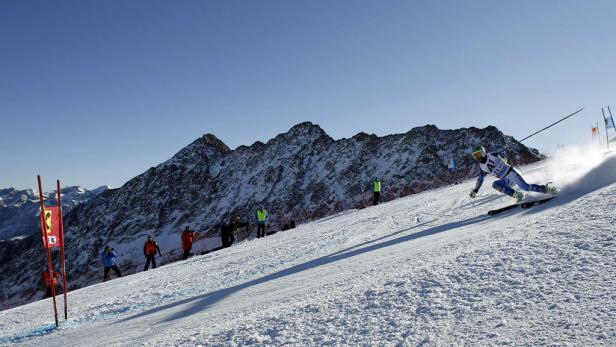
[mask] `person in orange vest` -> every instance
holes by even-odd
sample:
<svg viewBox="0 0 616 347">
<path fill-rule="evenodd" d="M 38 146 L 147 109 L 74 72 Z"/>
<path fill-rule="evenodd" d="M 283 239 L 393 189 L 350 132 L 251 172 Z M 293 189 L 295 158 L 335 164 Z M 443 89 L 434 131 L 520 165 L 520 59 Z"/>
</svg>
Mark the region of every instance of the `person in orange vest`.
<svg viewBox="0 0 616 347">
<path fill-rule="evenodd" d="M 261 205 L 257 211 L 256 213 L 257 219 L 257 238 L 265 237 L 266 235 L 266 230 L 267 220 L 268 214 L 263 205 Z"/>
<path fill-rule="evenodd" d="M 162 256 L 162 254 L 159 247 L 155 241 L 153 240 L 152 236 L 149 235 L 144 245 L 144 254 L 146 258 L 146 263 L 143 271 L 147 271 L 149 267 L 150 261 L 152 264 L 152 268 L 155 269 L 156 267 L 156 262 L 155 257 L 157 252 L 159 253 L 158 254 Z"/>
<path fill-rule="evenodd" d="M 192 247 L 195 236 L 195 232 L 191 230 L 190 230 L 189 226 L 186 226 L 185 230 L 183 232 L 181 237 L 182 239 L 182 247 L 184 252 L 181 260 L 185 260 L 189 257 Z"/>
<path fill-rule="evenodd" d="M 58 287 L 58 280 L 57 278 L 60 274 L 56 272 L 53 272 L 53 282 L 52 280 L 52 276 L 49 275 L 49 271 L 45 270 L 42 274 L 41 283 L 45 286 L 46 290 L 44 298 L 48 298 L 52 296 L 52 282 L 54 287 Z M 57 289 L 56 288 L 56 293 L 58 293 Z"/>
</svg>

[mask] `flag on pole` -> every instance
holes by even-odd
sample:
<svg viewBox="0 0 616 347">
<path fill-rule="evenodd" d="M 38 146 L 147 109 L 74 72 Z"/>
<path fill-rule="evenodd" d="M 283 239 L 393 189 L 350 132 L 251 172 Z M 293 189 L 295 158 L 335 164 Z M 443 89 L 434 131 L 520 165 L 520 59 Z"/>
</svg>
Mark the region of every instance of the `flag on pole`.
<svg viewBox="0 0 616 347">
<path fill-rule="evenodd" d="M 53 248 L 61 246 L 60 239 L 60 210 L 58 206 L 46 206 L 44 209 L 43 227 L 45 231 L 45 236 L 47 239 L 47 244 L 43 238 L 43 243 L 46 247 Z"/>
<path fill-rule="evenodd" d="M 611 129 L 609 128 L 616 129 L 616 124 L 615 126 L 614 121 L 612 117 L 607 118 L 607 117 L 604 118 L 605 124 L 606 129 Z"/>
<path fill-rule="evenodd" d="M 610 107 L 608 105 L 607 107 L 609 114 L 609 120 L 606 121 L 606 128 L 609 122 L 610 127 L 616 130 L 616 128 L 613 117 L 611 111 Z"/>
</svg>

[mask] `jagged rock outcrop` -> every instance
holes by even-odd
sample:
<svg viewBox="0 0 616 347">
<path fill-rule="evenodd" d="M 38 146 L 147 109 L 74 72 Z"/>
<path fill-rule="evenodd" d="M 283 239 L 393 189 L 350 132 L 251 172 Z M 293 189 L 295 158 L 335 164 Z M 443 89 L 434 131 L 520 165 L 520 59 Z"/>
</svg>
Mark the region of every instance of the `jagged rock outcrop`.
<svg viewBox="0 0 616 347">
<path fill-rule="evenodd" d="M 146 235 L 155 235 L 163 251 L 180 247 L 179 234 L 185 225 L 215 235 L 222 220 L 237 216 L 254 223 L 256 208 L 262 203 L 270 211 L 271 229 L 278 229 L 289 219 L 299 223 L 330 215 L 345 209 L 365 207 L 373 177 L 379 177 L 383 186 L 382 200 L 386 201 L 452 183 L 456 179 L 447 172 L 447 159 L 454 158 L 458 164 L 460 178 L 478 175 L 478 168 L 468 154 L 473 145 L 482 144 L 490 150 L 506 148 L 511 161 L 518 165 L 538 161 L 541 157 L 539 153 L 520 144 L 494 127 L 441 130 L 432 125 L 415 128 L 406 133 L 381 137 L 360 133 L 348 139 L 334 140 L 317 125 L 305 121 L 265 143 L 259 142 L 232 150 L 211 134 L 205 135 L 181 150 L 169 160 L 130 180 L 120 188 L 106 191 L 89 202 L 76 207 L 66 216 L 67 256 L 70 282 L 73 289 L 101 281 L 102 271 L 99 257 L 104 245 L 112 245 L 120 255 L 120 265 L 125 273 L 137 272 L 143 264 L 142 246 Z M 33 300 L 32 290 L 43 265 L 42 247 L 27 249 L 17 244 L 9 245 L 24 252 L 10 255 L 5 244 L 0 243 L 0 257 L 7 260 L 0 264 L 2 274 L 0 298 L 12 303 Z"/>
</svg>

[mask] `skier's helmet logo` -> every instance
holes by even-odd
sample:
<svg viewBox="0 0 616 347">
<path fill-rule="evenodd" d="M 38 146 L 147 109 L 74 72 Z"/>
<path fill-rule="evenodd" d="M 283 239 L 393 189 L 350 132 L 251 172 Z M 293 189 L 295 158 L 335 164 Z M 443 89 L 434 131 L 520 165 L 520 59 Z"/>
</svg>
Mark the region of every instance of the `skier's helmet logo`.
<svg viewBox="0 0 616 347">
<path fill-rule="evenodd" d="M 486 151 L 484 147 L 482 146 L 475 146 L 472 151 L 472 156 L 476 161 L 480 161 L 487 156 Z"/>
</svg>

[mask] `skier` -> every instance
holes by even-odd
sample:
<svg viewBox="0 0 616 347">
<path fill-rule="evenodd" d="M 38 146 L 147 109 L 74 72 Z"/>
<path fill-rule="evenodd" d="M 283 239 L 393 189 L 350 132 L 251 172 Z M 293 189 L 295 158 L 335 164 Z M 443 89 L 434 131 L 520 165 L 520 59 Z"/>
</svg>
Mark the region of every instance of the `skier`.
<svg viewBox="0 0 616 347">
<path fill-rule="evenodd" d="M 189 226 L 186 226 L 185 230 L 183 232 L 181 237 L 182 239 L 182 247 L 184 252 L 181 260 L 185 260 L 189 257 L 192 246 L 195 236 L 195 232 L 191 230 L 190 230 Z"/>
<path fill-rule="evenodd" d="M 381 183 L 377 177 L 376 176 L 373 182 L 373 206 L 378 205 L 380 201 L 381 185 Z"/>
<path fill-rule="evenodd" d="M 146 258 L 146 263 L 144 267 L 144 271 L 147 271 L 149 267 L 150 261 L 152 264 L 152 268 L 155 269 L 156 267 L 156 263 L 155 258 L 157 251 L 160 256 L 162 256 L 162 254 L 159 247 L 155 241 L 153 240 L 152 236 L 149 235 L 144 245 L 144 254 Z"/>
<path fill-rule="evenodd" d="M 104 275 L 103 282 L 110 279 L 110 271 L 113 270 L 118 277 L 123 277 L 116 263 L 117 253 L 110 246 L 106 246 L 101 256 L 104 267 Z"/>
<path fill-rule="evenodd" d="M 474 198 L 482 185 L 486 174 L 490 173 L 499 179 L 491 185 L 498 191 L 514 198 L 519 202 L 526 196 L 523 193 L 515 190 L 510 187 L 516 185 L 523 190 L 553 195 L 557 195 L 558 189 L 549 183 L 545 185 L 529 184 L 520 173 L 497 153 L 487 153 L 484 147 L 480 146 L 475 146 L 472 151 L 473 158 L 479 163 L 480 169 L 480 175 L 477 180 L 475 187 L 470 193 L 470 197 Z"/>
<path fill-rule="evenodd" d="M 256 212 L 257 216 L 257 238 L 264 237 L 266 236 L 266 227 L 268 214 L 266 210 L 264 208 L 262 204 Z"/>
</svg>

